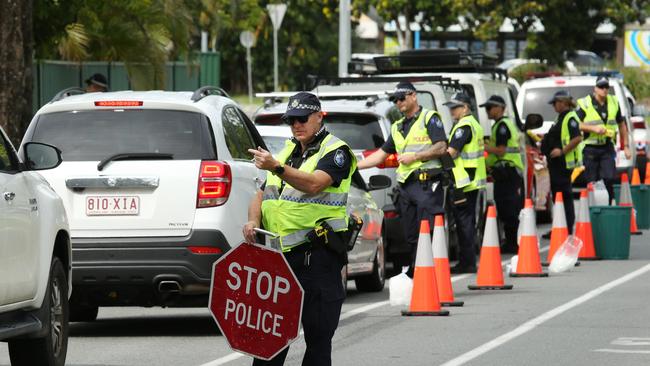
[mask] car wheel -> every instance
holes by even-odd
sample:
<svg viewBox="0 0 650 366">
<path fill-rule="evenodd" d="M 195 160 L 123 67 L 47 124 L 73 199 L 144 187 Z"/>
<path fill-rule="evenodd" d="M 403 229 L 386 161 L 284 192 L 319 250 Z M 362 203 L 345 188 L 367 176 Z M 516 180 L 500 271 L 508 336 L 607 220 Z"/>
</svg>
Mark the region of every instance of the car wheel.
<svg viewBox="0 0 650 366">
<path fill-rule="evenodd" d="M 78 303 L 74 298 L 74 293 L 72 299 L 70 302 L 70 322 L 91 322 L 96 320 L 98 315 L 98 306 L 90 305 L 83 305 Z"/>
<path fill-rule="evenodd" d="M 9 341 L 8 348 L 12 366 L 44 365 L 51 366 L 64 366 L 66 357 L 68 341 L 68 318 L 69 314 L 68 293 L 68 284 L 63 265 L 58 258 L 54 257 L 51 264 L 48 287 L 42 306 L 45 314 L 44 325 L 47 331 L 45 336 L 38 338 Z"/>
<path fill-rule="evenodd" d="M 383 241 L 380 237 L 380 243 L 377 249 L 373 265 L 373 269 L 371 275 L 361 276 L 355 279 L 355 284 L 358 291 L 365 292 L 379 292 L 383 290 L 385 283 L 385 275 L 386 271 L 385 260 L 385 251 Z"/>
</svg>

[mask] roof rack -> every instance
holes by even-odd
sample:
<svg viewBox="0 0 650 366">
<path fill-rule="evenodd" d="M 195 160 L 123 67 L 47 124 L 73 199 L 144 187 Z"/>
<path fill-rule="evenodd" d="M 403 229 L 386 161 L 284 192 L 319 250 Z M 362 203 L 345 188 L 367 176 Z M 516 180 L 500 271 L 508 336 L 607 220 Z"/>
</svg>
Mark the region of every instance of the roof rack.
<svg viewBox="0 0 650 366">
<path fill-rule="evenodd" d="M 61 100 L 72 95 L 76 95 L 85 94 L 86 92 L 85 90 L 79 87 L 70 87 L 60 91 L 51 99 L 49 103 L 53 103 Z"/>
<path fill-rule="evenodd" d="M 586 75 L 599 77 L 600 76 L 604 76 L 610 78 L 623 78 L 623 74 L 618 70 L 609 70 L 605 71 L 600 71 L 582 72 L 581 75 Z"/>
<path fill-rule="evenodd" d="M 190 99 L 194 102 L 197 102 L 207 96 L 212 95 L 217 95 L 230 98 L 229 94 L 223 89 L 219 87 L 211 86 L 203 86 L 194 91 L 194 92 Z"/>
<path fill-rule="evenodd" d="M 459 80 L 448 77 L 437 75 L 410 75 L 408 76 L 372 76 L 350 77 L 324 77 L 318 78 L 315 82 L 315 87 L 323 85 L 339 85 L 349 83 L 353 84 L 362 83 L 396 83 L 402 81 L 409 81 L 413 83 L 422 82 L 435 82 L 440 84 L 440 85 L 452 88 L 460 88 Z"/>
</svg>

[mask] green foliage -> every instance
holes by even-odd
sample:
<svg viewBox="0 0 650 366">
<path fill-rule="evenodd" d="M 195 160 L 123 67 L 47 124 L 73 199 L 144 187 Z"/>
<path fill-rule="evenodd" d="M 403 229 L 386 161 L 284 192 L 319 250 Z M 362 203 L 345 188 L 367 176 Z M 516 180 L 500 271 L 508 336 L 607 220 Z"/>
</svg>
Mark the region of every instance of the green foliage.
<svg viewBox="0 0 650 366">
<path fill-rule="evenodd" d="M 640 68 L 627 67 L 620 70 L 623 74 L 625 83 L 637 100 L 641 100 L 650 98 L 650 71 L 644 70 Z"/>
</svg>

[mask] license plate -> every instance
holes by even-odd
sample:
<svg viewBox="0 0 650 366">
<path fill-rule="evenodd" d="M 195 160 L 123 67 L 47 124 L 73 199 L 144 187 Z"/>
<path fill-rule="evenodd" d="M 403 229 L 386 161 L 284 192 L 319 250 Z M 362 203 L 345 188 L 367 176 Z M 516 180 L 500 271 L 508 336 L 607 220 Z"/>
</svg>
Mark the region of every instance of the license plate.
<svg viewBox="0 0 650 366">
<path fill-rule="evenodd" d="M 88 196 L 86 199 L 86 215 L 89 216 L 114 215 L 138 215 L 140 206 L 139 197 L 137 196 Z"/>
</svg>

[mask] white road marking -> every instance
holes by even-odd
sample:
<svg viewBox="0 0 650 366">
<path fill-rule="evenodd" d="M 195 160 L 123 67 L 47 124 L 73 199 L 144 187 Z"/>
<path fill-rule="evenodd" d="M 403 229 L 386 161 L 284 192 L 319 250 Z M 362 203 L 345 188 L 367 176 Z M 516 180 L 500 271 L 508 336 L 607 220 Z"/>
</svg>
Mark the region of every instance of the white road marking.
<svg viewBox="0 0 650 366">
<path fill-rule="evenodd" d="M 443 364 L 442 366 L 457 366 L 462 365 L 524 334 L 534 329 L 538 326 L 562 314 L 567 311 L 592 299 L 611 289 L 650 271 L 650 263 L 635 271 L 597 288 L 579 297 L 549 311 L 523 324 L 517 328 L 494 339 L 482 345 Z"/>
<path fill-rule="evenodd" d="M 631 354 L 650 354 L 650 350 L 634 350 L 614 349 L 597 349 L 593 351 L 596 352 L 610 353 Z"/>
<path fill-rule="evenodd" d="M 619 337 L 619 338 L 611 342 L 612 345 L 627 346 L 650 346 L 650 338 L 630 337 Z"/>
<path fill-rule="evenodd" d="M 340 316 L 340 321 L 362 313 L 371 311 L 372 310 L 389 304 L 388 300 L 378 302 L 369 304 L 347 311 Z M 199 366 L 219 366 L 238 359 L 247 355 L 237 352 L 232 353 L 220 358 L 201 365 Z M 473 274 L 462 274 L 451 277 L 451 282 L 455 282 L 469 277 Z M 540 252 L 548 251 L 548 246 L 540 248 Z M 511 261 L 508 259 L 501 262 L 502 266 Z M 304 334 L 301 329 L 300 335 Z"/>
</svg>

